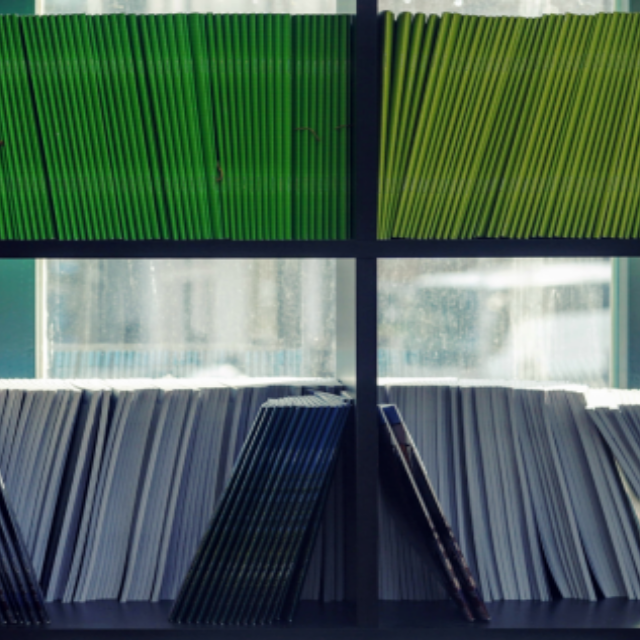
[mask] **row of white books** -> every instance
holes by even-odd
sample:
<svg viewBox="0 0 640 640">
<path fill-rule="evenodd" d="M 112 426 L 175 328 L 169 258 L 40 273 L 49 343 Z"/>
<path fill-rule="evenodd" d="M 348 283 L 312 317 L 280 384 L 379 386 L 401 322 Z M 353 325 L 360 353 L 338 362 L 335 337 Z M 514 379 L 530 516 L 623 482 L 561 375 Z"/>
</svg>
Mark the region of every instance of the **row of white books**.
<svg viewBox="0 0 640 640">
<path fill-rule="evenodd" d="M 487 600 L 548 600 L 554 597 L 594 600 L 599 597 L 640 598 L 640 530 L 634 506 L 636 495 L 640 495 L 640 391 L 593 390 L 574 385 L 446 379 L 381 380 L 380 401 L 399 405 L 447 516 Z M 441 589 L 433 584 L 426 569 L 404 550 L 405 542 L 394 535 L 388 507 L 381 502 L 380 597 L 387 599 L 420 599 L 445 597 Z"/>
<path fill-rule="evenodd" d="M 273 379 L 249 382 L 163 379 L 159 380 L 108 381 L 0 380 L 0 472 L 5 479 L 8 499 L 14 506 L 17 520 L 47 601 L 82 602 L 94 600 L 151 601 L 174 599 L 233 468 L 245 438 L 261 405 L 268 399 L 300 394 L 307 388 L 334 392 L 339 389 L 334 381 L 315 379 Z M 335 599 L 335 586 L 325 593 L 322 573 L 312 572 L 305 590 L 326 599 Z M 343 523 L 332 517 L 319 542 L 315 563 L 324 566 L 325 539 L 339 537 L 330 529 Z"/>
<path fill-rule="evenodd" d="M 174 598 L 221 495 L 258 409 L 266 399 L 301 394 L 305 388 L 338 391 L 336 381 L 309 379 L 231 381 L 169 380 L 101 381 L 0 380 L 0 472 L 47 601 L 81 602 L 99 599 L 156 601 Z M 640 391 L 595 390 L 569 385 L 416 378 L 380 380 L 379 401 L 399 406 L 441 503 L 486 600 L 548 600 L 555 596 L 592 600 L 598 597 L 640 597 L 640 531 L 634 505 L 640 492 Z M 303 599 L 331 601 L 345 598 L 345 483 L 348 469 L 342 453 L 302 594 Z M 380 598 L 394 600 L 445 599 L 439 582 L 410 545 L 380 495 Z"/>
</svg>

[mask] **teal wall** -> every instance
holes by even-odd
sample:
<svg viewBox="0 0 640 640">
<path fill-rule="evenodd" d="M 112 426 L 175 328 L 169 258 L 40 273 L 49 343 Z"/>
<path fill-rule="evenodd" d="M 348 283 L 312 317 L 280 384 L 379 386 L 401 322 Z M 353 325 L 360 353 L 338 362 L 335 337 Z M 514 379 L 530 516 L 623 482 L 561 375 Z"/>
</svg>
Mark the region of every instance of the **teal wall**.
<svg viewBox="0 0 640 640">
<path fill-rule="evenodd" d="M 35 279 L 35 260 L 11 260 L 0 260 L 0 378 L 35 378 L 35 340 L 36 332 Z"/>
<path fill-rule="evenodd" d="M 35 283 L 35 260 L 10 260 L 0 260 L 0 378 L 35 378 L 35 338 L 36 334 Z M 29 15 L 35 13 L 35 0 L 0 0 L 0 14 L 12 14 Z"/>
<path fill-rule="evenodd" d="M 0 0 L 0 14 L 31 15 L 35 13 L 35 0 Z"/>
</svg>

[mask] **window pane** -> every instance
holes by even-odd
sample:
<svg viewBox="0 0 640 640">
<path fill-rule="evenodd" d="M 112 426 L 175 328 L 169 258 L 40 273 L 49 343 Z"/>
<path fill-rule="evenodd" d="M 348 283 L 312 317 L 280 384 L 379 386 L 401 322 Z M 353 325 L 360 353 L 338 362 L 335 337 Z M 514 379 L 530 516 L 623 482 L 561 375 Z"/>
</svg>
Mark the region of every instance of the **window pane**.
<svg viewBox="0 0 640 640">
<path fill-rule="evenodd" d="M 44 375 L 53 378 L 87 377 L 300 376 L 335 376 L 335 260 L 49 260 L 45 269 L 46 323 L 44 352 Z"/>
<path fill-rule="evenodd" d="M 601 386 L 609 385 L 611 259 L 540 259 L 437 259 L 383 260 L 379 262 L 379 375 L 386 377 L 441 376 L 566 381 Z"/>
<path fill-rule="evenodd" d="M 379 5 L 381 11 L 388 10 L 398 13 L 405 11 L 438 14 L 449 12 L 488 16 L 518 16 L 533 17 L 547 14 L 566 13 L 591 14 L 600 12 L 623 11 L 628 10 L 628 0 L 475 0 L 380 0 Z"/>
<path fill-rule="evenodd" d="M 40 14 L 86 13 L 90 14 L 109 13 L 187 13 L 191 12 L 208 13 L 276 13 L 309 14 L 355 14 L 355 0 L 214 0 L 143 0 L 40 0 Z"/>
</svg>

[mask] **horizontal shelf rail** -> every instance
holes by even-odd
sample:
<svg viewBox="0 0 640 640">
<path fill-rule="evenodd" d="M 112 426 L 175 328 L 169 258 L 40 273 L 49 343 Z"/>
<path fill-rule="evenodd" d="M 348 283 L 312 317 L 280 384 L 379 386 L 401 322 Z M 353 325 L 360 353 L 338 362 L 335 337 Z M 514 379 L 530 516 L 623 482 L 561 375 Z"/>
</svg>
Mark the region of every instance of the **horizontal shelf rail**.
<svg viewBox="0 0 640 640">
<path fill-rule="evenodd" d="M 612 599 L 593 603 L 577 601 L 539 602 L 497 602 L 489 606 L 494 617 L 490 623 L 467 623 L 461 619 L 459 613 L 451 603 L 435 602 L 380 602 L 380 626 L 375 629 L 360 629 L 355 624 L 353 607 L 337 603 L 324 605 L 311 602 L 301 602 L 299 614 L 293 624 L 245 627 L 176 625 L 167 621 L 170 603 L 140 603 L 94 602 L 82 604 L 50 604 L 51 625 L 2 628 L 2 638 L 6 640 L 110 638 L 121 640 L 148 638 L 178 639 L 205 638 L 220 640 L 269 640 L 296 639 L 321 640 L 330 636 L 333 640 L 408 640 L 430 638 L 464 640 L 476 638 L 517 639 L 540 637 L 573 640 L 577 638 L 637 638 L 640 621 L 640 603 L 618 599 Z"/>
<path fill-rule="evenodd" d="M 183 241 L 0 241 L 0 258 L 100 259 L 166 259 L 209 258 L 230 259 L 291 258 L 456 258 L 575 257 L 627 257 L 640 256 L 640 240 L 582 240 L 550 239 L 528 240 L 447 240 L 437 241 L 401 240 L 291 241 L 237 241 L 219 240 Z"/>
</svg>

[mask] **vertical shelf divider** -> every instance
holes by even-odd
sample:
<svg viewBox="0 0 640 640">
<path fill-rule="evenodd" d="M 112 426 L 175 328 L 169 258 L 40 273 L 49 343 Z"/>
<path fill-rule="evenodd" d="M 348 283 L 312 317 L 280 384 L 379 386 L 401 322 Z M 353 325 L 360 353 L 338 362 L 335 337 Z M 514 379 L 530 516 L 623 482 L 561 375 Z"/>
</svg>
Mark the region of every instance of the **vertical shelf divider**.
<svg viewBox="0 0 640 640">
<path fill-rule="evenodd" d="M 351 470 L 346 504 L 349 508 L 347 523 L 347 554 L 348 558 L 347 597 L 356 604 L 356 619 L 359 627 L 371 628 L 378 626 L 378 454 L 377 403 L 377 261 L 374 256 L 338 259 L 337 279 L 337 374 L 355 396 L 355 425 L 346 445 Z M 353 57 L 354 93 L 352 120 L 354 146 L 353 161 L 353 238 L 357 241 L 375 241 L 377 234 L 377 200 L 379 135 L 378 120 L 378 0 L 357 0 Z"/>
</svg>

